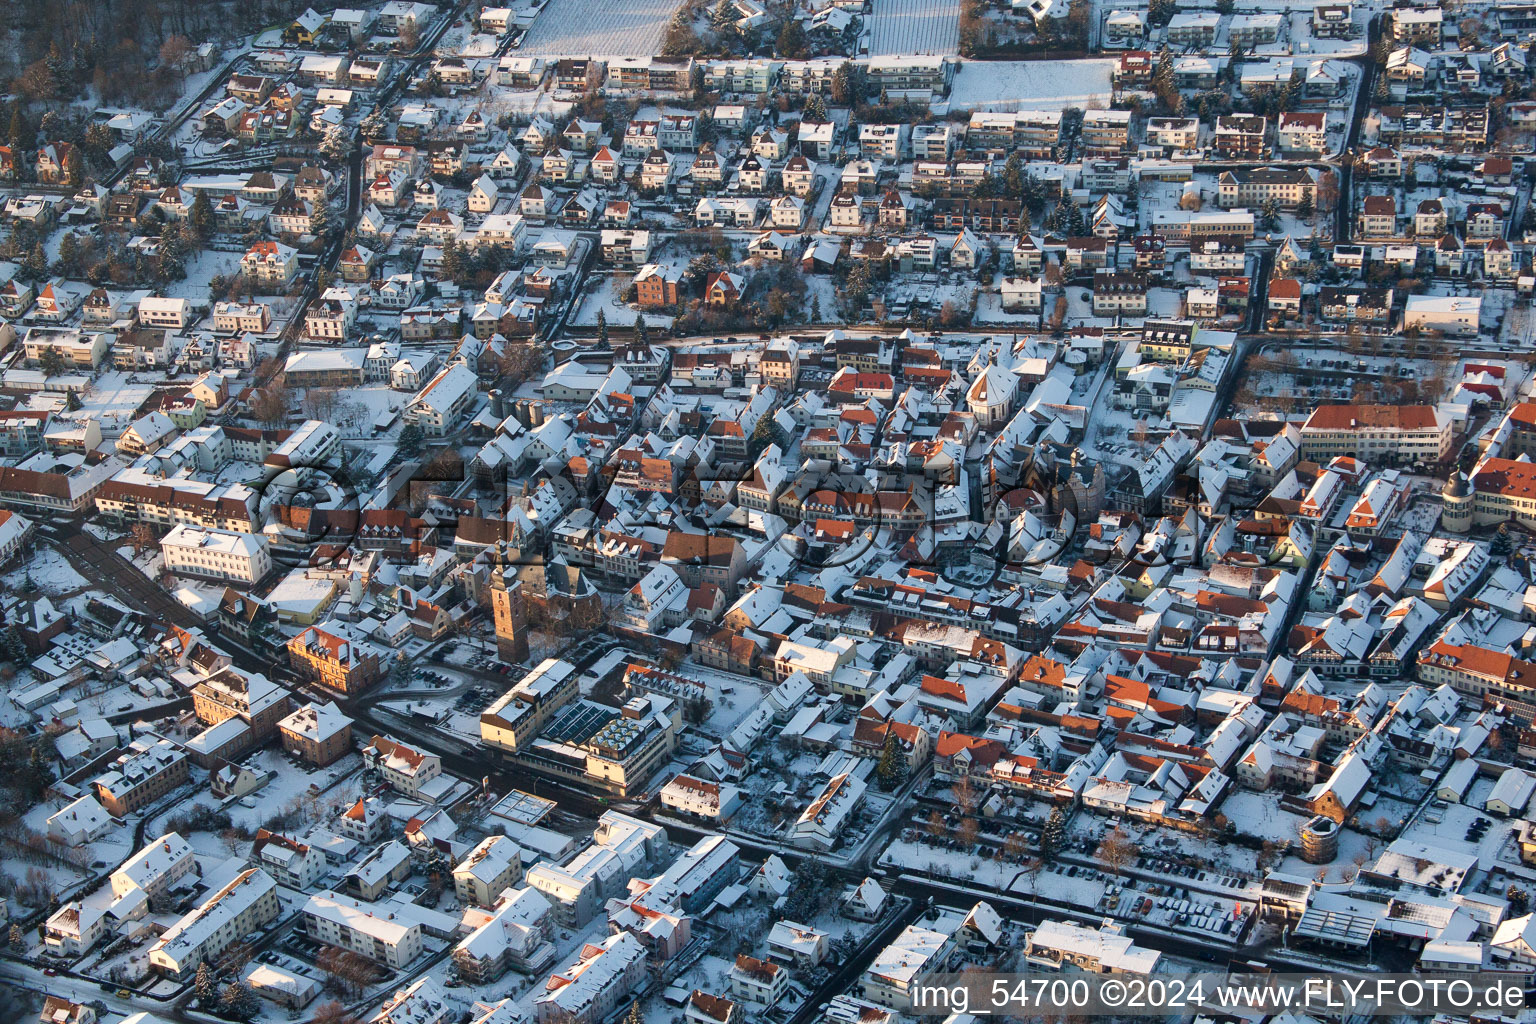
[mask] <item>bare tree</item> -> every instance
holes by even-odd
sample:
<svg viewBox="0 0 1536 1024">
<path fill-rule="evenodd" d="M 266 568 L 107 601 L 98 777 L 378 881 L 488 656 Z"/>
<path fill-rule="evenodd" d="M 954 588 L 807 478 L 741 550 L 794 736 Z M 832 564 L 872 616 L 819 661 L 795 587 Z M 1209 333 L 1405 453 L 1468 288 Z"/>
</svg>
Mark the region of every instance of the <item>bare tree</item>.
<svg viewBox="0 0 1536 1024">
<path fill-rule="evenodd" d="M 159 58 L 163 66 L 173 69 L 184 79 L 186 75 L 187 61 L 193 51 L 193 44 L 186 36 L 178 35 L 170 35 L 161 45 L 159 51 Z"/>
<path fill-rule="evenodd" d="M 157 548 L 158 540 L 152 524 L 140 522 L 134 525 L 130 532 L 130 540 L 135 556 L 142 554 L 144 550 Z"/>
<path fill-rule="evenodd" d="M 305 393 L 302 404 L 305 415 L 313 419 L 327 421 L 333 420 L 339 403 L 339 392 L 334 388 L 309 388 Z"/>
<path fill-rule="evenodd" d="M 964 815 L 973 814 L 979 802 L 979 795 L 969 775 L 962 775 L 952 787 L 952 791 L 957 805 Z"/>
<path fill-rule="evenodd" d="M 250 401 L 249 409 L 252 416 L 270 428 L 275 428 L 284 422 L 291 406 L 291 394 L 283 375 L 278 375 L 267 386 L 257 391 Z"/>
<path fill-rule="evenodd" d="M 1118 826 L 1105 835 L 1096 852 L 1096 859 L 1114 875 L 1119 876 L 1122 869 L 1135 855 L 1136 847 L 1127 834 Z"/>
<path fill-rule="evenodd" d="M 359 1024 L 359 1018 L 348 1011 L 345 1005 L 338 1000 L 333 999 L 319 1006 L 314 1012 L 310 1024 Z"/>
</svg>

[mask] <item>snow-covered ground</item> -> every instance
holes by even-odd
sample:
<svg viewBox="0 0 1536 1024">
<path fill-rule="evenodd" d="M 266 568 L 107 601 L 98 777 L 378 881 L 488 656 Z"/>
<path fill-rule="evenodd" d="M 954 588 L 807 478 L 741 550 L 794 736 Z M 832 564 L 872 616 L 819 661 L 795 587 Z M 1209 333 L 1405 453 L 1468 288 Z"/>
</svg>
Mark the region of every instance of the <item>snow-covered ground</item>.
<svg viewBox="0 0 1536 1024">
<path fill-rule="evenodd" d="M 44 593 L 53 596 L 70 592 L 86 585 L 86 581 L 64 557 L 51 547 L 39 546 L 31 559 L 4 577 L 6 585 L 12 589 L 21 589 L 29 579 Z"/>
<path fill-rule="evenodd" d="M 1107 108 L 1112 97 L 1111 73 L 1117 62 L 1113 59 L 1084 59 L 1064 61 L 963 61 L 956 74 L 949 99 L 950 110 L 981 109 L 1003 111 L 1029 109 L 1057 110 L 1070 108 L 1093 109 Z"/>
<path fill-rule="evenodd" d="M 951 0 L 874 0 L 873 12 L 870 16 L 870 55 L 875 56 L 914 55 L 959 55 L 958 3 Z"/>
<path fill-rule="evenodd" d="M 587 57 L 635 56 L 658 53 L 665 30 L 677 5 L 676 0 L 549 0 L 530 28 L 516 53 L 520 55 Z"/>
<path fill-rule="evenodd" d="M 631 275 L 613 275 L 599 282 L 581 299 L 580 304 L 570 319 L 570 324 L 581 327 L 592 327 L 596 326 L 598 311 L 602 310 L 609 328 L 627 331 L 632 328 L 636 315 L 640 310 L 623 302 L 620 296 L 632 279 Z M 652 311 L 643 313 L 645 322 L 650 327 L 669 327 L 674 319 L 669 313 Z"/>
</svg>

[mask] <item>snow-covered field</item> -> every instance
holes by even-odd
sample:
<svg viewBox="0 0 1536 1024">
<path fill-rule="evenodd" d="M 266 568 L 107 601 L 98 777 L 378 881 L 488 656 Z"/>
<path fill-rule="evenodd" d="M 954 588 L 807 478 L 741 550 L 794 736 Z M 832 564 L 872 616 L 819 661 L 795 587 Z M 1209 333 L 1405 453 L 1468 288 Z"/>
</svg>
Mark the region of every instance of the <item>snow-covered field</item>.
<svg viewBox="0 0 1536 1024">
<path fill-rule="evenodd" d="M 56 596 L 74 591 L 84 586 L 87 582 L 65 557 L 51 547 L 38 546 L 35 555 L 21 567 L 3 577 L 7 585 L 15 590 L 23 587 L 29 580 L 45 593 Z"/>
<path fill-rule="evenodd" d="M 950 96 L 950 109 L 983 109 L 1003 111 L 1026 109 L 1107 109 L 1112 96 L 1111 73 L 1116 63 L 1114 59 L 1083 59 L 1067 61 L 964 61 L 957 71 Z"/>
<path fill-rule="evenodd" d="M 658 53 L 665 30 L 677 5 L 676 0 L 550 0 L 533 23 L 516 53 L 523 55 L 587 57 L 635 56 Z"/>
<path fill-rule="evenodd" d="M 916 55 L 959 55 L 958 0 L 875 0 L 870 22 L 871 41 L 870 52 L 871 56 Z"/>
</svg>

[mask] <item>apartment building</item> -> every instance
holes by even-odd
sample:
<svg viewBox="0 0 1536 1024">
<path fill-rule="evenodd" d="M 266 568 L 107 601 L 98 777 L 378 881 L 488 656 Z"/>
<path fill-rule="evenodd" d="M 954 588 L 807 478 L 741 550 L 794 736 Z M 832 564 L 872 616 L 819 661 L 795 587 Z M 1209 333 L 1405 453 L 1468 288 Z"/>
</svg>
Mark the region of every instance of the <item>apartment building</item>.
<svg viewBox="0 0 1536 1024">
<path fill-rule="evenodd" d="M 383 666 L 377 650 L 370 643 L 318 626 L 311 626 L 288 642 L 286 648 L 293 668 L 323 685 L 344 694 L 355 694 L 370 687 L 383 676 Z"/>
<path fill-rule="evenodd" d="M 429 785 L 441 776 L 441 760 L 438 755 L 422 752 L 398 742 L 376 735 L 362 751 L 363 764 L 370 770 L 378 772 L 384 783 L 397 792 L 410 797 L 419 797 L 428 791 L 438 789 Z"/>
<path fill-rule="evenodd" d="M 203 678 L 193 688 L 194 711 L 199 721 L 210 726 L 232 719 L 239 719 L 247 723 L 257 740 L 266 740 L 277 730 L 279 721 L 290 711 L 291 702 L 286 691 L 262 674 L 248 675 L 227 665 Z"/>
<path fill-rule="evenodd" d="M 598 1024 L 614 1012 L 646 975 L 648 968 L 647 949 L 629 932 L 620 932 L 599 943 L 587 943 L 579 949 L 570 963 L 552 973 L 545 983 L 544 992 L 535 1002 L 537 1024 Z"/>
<path fill-rule="evenodd" d="M 326 889 L 310 897 L 302 911 L 305 930 L 314 941 L 352 951 L 394 969 L 401 969 L 416 959 L 423 950 L 422 928 L 418 922 L 407 920 L 386 906 L 369 904 Z"/>
<path fill-rule="evenodd" d="M 1433 406 L 1406 406 L 1344 404 L 1321 406 L 1315 409 L 1301 429 L 1301 449 L 1303 458 L 1322 463 L 1341 455 L 1362 458 L 1372 463 L 1398 461 L 1437 461 L 1449 452 L 1451 440 L 1451 421 Z"/>
<path fill-rule="evenodd" d="M 311 703 L 294 711 L 277 723 L 282 747 L 288 752 L 317 767 L 328 765 L 349 752 L 352 747 L 351 721 L 333 702 L 321 704 Z"/>
<path fill-rule="evenodd" d="M 252 847 L 251 858 L 279 884 L 300 891 L 308 891 L 328 870 L 326 857 L 318 847 L 266 829 L 259 829 Z"/>
<path fill-rule="evenodd" d="M 1086 159 L 1099 159 L 1124 155 L 1130 148 L 1132 111 L 1104 109 L 1086 111 L 1083 116 L 1080 134 L 1082 149 L 1081 155 Z"/>
<path fill-rule="evenodd" d="M 506 889 L 519 884 L 523 877 L 523 864 L 522 851 L 518 844 L 504 836 L 494 835 L 485 838 L 453 869 L 454 888 L 462 905 L 492 906 Z"/>
<path fill-rule="evenodd" d="M 946 970 L 956 948 L 951 934 L 912 923 L 892 942 L 882 949 L 853 988 L 854 995 L 883 1007 L 900 1012 L 910 1009 L 914 991 L 936 973 Z"/>
<path fill-rule="evenodd" d="M 671 779 L 659 794 L 661 805 L 674 813 L 716 823 L 727 821 L 739 807 L 741 800 L 739 788 L 729 783 L 699 778 L 686 774 L 679 774 Z"/>
<path fill-rule="evenodd" d="M 255 585 L 267 576 L 273 566 L 269 544 L 265 536 L 189 525 L 180 523 L 161 539 L 160 545 L 165 568 L 171 573 L 251 585 Z"/>
<path fill-rule="evenodd" d="M 97 800 L 114 818 L 122 818 L 156 801 L 190 779 L 190 762 L 185 752 L 168 740 L 161 739 L 152 744 L 140 739 L 115 762 L 111 769 L 91 782 L 91 787 Z"/>
<path fill-rule="evenodd" d="M 1277 144 L 1279 149 L 1285 152 L 1315 154 L 1324 152 L 1328 149 L 1327 132 L 1327 113 L 1320 111 L 1287 111 L 1280 114 L 1277 121 Z"/>
<path fill-rule="evenodd" d="M 770 1008 L 787 992 L 789 984 L 789 971 L 781 965 L 739 953 L 728 975 L 728 991 L 732 999 L 760 1011 Z"/>
<path fill-rule="evenodd" d="M 1224 209 L 1259 206 L 1272 201 L 1282 208 L 1293 209 L 1304 203 L 1314 203 L 1316 196 L 1315 172 L 1307 168 L 1268 167 L 1264 168 L 1229 170 L 1222 173 L 1218 180 L 1218 205 Z"/>
<path fill-rule="evenodd" d="M 405 422 L 418 425 L 427 436 L 440 437 L 450 432 L 457 422 L 473 403 L 478 395 L 478 379 L 473 371 L 461 363 L 455 363 L 437 374 L 407 405 L 403 417 Z"/>
<path fill-rule="evenodd" d="M 1147 143 L 1177 151 L 1186 151 L 1196 149 L 1199 144 L 1201 121 L 1194 117 L 1154 117 L 1148 119 L 1145 130 Z"/>
<path fill-rule="evenodd" d="M 1258 115 L 1235 114 L 1218 116 L 1212 136 L 1212 148 L 1217 156 L 1229 159 L 1257 159 L 1262 157 L 1266 150 L 1267 118 Z"/>
<path fill-rule="evenodd" d="M 623 893 L 628 879 L 637 875 L 665 849 L 668 835 L 662 827 L 613 811 L 602 814 L 593 836 L 594 842 L 562 866 L 546 860 L 537 863 L 526 872 L 527 885 L 539 891 L 550 903 L 555 921 L 567 928 L 579 928 L 590 921 L 605 900 Z"/>
<path fill-rule="evenodd" d="M 52 351 L 61 356 L 65 365 L 80 369 L 97 369 L 116 338 L 113 333 L 100 331 L 83 331 L 77 328 L 51 327 L 30 327 L 23 337 L 23 348 L 28 366 L 40 366 L 44 352 Z"/>
<path fill-rule="evenodd" d="M 275 241 L 257 241 L 251 246 L 240 262 L 242 275 L 255 286 L 275 291 L 286 290 L 298 273 L 298 254 L 296 249 Z"/>
<path fill-rule="evenodd" d="M 192 847 L 177 833 L 171 832 L 149 842 L 139 851 L 120 866 L 110 877 L 111 892 L 118 901 L 140 892 L 153 903 L 163 900 L 171 891 L 181 887 L 185 881 L 196 876 L 198 867 Z"/>
<path fill-rule="evenodd" d="M 246 870 L 166 930 L 150 950 L 149 958 L 152 969 L 178 980 L 190 978 L 200 963 L 214 961 L 232 945 L 276 920 L 281 911 L 276 882 L 259 867 Z"/>
<path fill-rule="evenodd" d="M 578 693 L 578 674 L 574 666 L 558 659 L 547 658 L 483 711 L 480 718 L 481 741 L 485 745 L 508 751 L 516 751 L 523 747 L 535 736 L 554 712 L 572 700 Z"/>
</svg>

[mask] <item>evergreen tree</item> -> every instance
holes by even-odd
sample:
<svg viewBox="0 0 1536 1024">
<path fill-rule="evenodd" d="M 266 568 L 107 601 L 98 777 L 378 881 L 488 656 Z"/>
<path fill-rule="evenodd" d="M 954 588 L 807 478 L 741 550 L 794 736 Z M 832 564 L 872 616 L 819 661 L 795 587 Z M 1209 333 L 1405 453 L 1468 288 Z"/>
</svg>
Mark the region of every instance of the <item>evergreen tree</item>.
<svg viewBox="0 0 1536 1024">
<path fill-rule="evenodd" d="M 6 658 L 16 664 L 26 664 L 30 659 L 30 655 L 15 628 L 11 626 L 0 632 L 0 648 Z"/>
<path fill-rule="evenodd" d="M 186 276 L 185 267 L 189 249 L 180 230 L 163 231 L 157 254 L 155 271 L 157 279 L 162 283 L 180 280 Z"/>
<path fill-rule="evenodd" d="M 1506 891 L 1506 898 L 1509 902 L 1511 916 L 1517 917 L 1526 915 L 1530 908 L 1530 897 L 1527 891 L 1514 884 L 1510 884 Z"/>
<path fill-rule="evenodd" d="M 22 951 L 25 945 L 24 933 L 18 924 L 11 924 L 9 931 L 8 940 L 10 948 L 14 951 Z"/>
<path fill-rule="evenodd" d="M 819 299 L 819 295 L 813 295 L 811 300 L 810 309 L 810 323 L 820 323 L 822 318 L 822 312 Z"/>
<path fill-rule="evenodd" d="M 831 83 L 831 95 L 834 103 L 847 106 L 853 105 L 862 97 L 857 94 L 857 84 L 856 69 L 850 61 L 845 61 L 835 70 Z"/>
<path fill-rule="evenodd" d="M 802 121 L 811 121 L 822 122 L 828 120 L 825 102 L 820 93 L 812 93 L 808 99 L 803 109 L 802 116 Z"/>
<path fill-rule="evenodd" d="M 634 331 L 637 344 L 642 347 L 648 345 L 648 330 L 642 314 L 637 314 L 634 325 Z"/>
<path fill-rule="evenodd" d="M 189 214 L 189 220 L 193 229 L 200 240 L 205 241 L 212 237 L 216 228 L 215 217 L 207 191 L 200 189 L 195 196 Z"/>
<path fill-rule="evenodd" d="M 402 428 L 397 444 L 397 451 L 400 456 L 407 458 L 413 457 L 421 452 L 424 442 L 424 435 L 420 426 L 414 423 L 409 423 Z"/>
<path fill-rule="evenodd" d="M 41 243 L 35 243 L 23 259 L 20 268 L 20 275 L 23 279 L 33 283 L 41 281 L 46 278 L 49 266 L 46 254 Z"/>
<path fill-rule="evenodd" d="M 464 260 L 459 244 L 453 239 L 448 239 L 442 246 L 440 277 L 445 280 L 458 280 L 465 272 Z"/>
<path fill-rule="evenodd" d="M 1273 231 L 1278 225 L 1280 211 L 1278 203 L 1273 197 L 1266 197 L 1261 204 L 1260 220 L 1265 231 Z"/>
<path fill-rule="evenodd" d="M 377 140 L 384 137 L 387 131 L 387 119 L 382 110 L 375 110 L 362 120 L 358 128 L 363 138 L 371 140 Z"/>
<path fill-rule="evenodd" d="M 194 988 L 201 1006 L 205 1009 L 212 1009 L 217 998 L 217 982 L 207 961 L 199 962 L 195 978 Z"/>
<path fill-rule="evenodd" d="M 318 237 L 326 234 L 330 225 L 330 215 L 329 206 L 323 198 L 315 203 L 311 219 L 311 232 Z"/>
<path fill-rule="evenodd" d="M 876 769 L 877 780 L 882 788 L 888 791 L 898 789 L 907 779 L 907 762 L 894 728 L 888 727 L 887 733 Z"/>
<path fill-rule="evenodd" d="M 26 773 L 27 790 L 35 796 L 40 796 L 54 778 L 54 773 L 48 758 L 44 754 L 42 741 L 32 746 L 29 752 Z"/>
<path fill-rule="evenodd" d="M 1022 158 L 1016 150 L 1007 158 L 1002 175 L 1003 184 L 1007 197 L 1016 200 L 1023 200 L 1025 184 Z"/>
<path fill-rule="evenodd" d="M 58 257 L 54 265 L 54 273 L 58 275 L 68 277 L 77 275 L 79 270 L 79 245 L 77 235 L 73 232 L 68 232 L 60 241 Z"/>
<path fill-rule="evenodd" d="M 605 313 L 602 309 L 599 309 L 597 318 L 596 331 L 597 345 L 600 349 L 609 347 L 609 339 L 608 326 Z"/>
<path fill-rule="evenodd" d="M 50 49 L 46 61 L 49 74 L 53 82 L 56 95 L 65 96 L 72 94 L 74 82 L 72 62 L 65 56 L 55 39 L 50 45 Z"/>
<path fill-rule="evenodd" d="M 31 149 L 35 141 L 35 133 L 33 127 L 26 117 L 20 99 L 13 104 L 8 134 L 8 142 L 16 156 L 19 165 L 25 162 L 22 150 Z"/>
<path fill-rule="evenodd" d="M 103 160 L 116 143 L 111 131 L 105 124 L 97 122 L 90 125 L 85 132 L 81 143 L 97 160 Z"/>
<path fill-rule="evenodd" d="M 255 1016 L 260 1008 L 259 1001 L 251 989 L 245 982 L 237 980 L 224 986 L 220 992 L 219 1005 L 222 1014 L 240 1020 L 247 1020 Z"/>
<path fill-rule="evenodd" d="M 638 1000 L 634 1000 L 625 1019 L 625 1024 L 644 1024 L 644 1017 L 641 1012 Z"/>
<path fill-rule="evenodd" d="M 1054 858 L 1055 854 L 1062 848 L 1065 842 L 1065 819 L 1059 807 L 1054 807 L 1041 833 L 1040 842 L 1042 858 L 1049 861 Z"/>
<path fill-rule="evenodd" d="M 800 20 L 791 15 L 784 25 L 778 38 L 778 50 L 780 56 L 795 59 L 806 57 L 808 51 L 806 35 L 804 27 Z"/>
<path fill-rule="evenodd" d="M 351 149 L 352 142 L 345 128 L 339 125 L 334 125 L 327 129 L 319 148 L 319 152 L 327 159 L 337 163 L 343 163 Z"/>
</svg>

